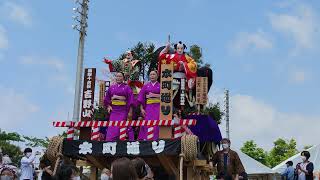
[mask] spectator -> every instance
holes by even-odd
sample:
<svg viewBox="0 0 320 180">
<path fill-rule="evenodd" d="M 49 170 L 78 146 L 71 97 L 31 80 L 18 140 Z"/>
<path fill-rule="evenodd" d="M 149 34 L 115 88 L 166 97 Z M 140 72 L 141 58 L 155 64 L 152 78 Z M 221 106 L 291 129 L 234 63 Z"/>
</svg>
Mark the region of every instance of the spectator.
<svg viewBox="0 0 320 180">
<path fill-rule="evenodd" d="M 53 172 L 51 167 L 51 163 L 50 160 L 48 160 L 44 155 L 44 157 L 40 162 L 40 167 L 42 170 L 41 180 L 52 180 Z"/>
<path fill-rule="evenodd" d="M 79 172 L 77 168 L 73 165 L 67 164 L 62 164 L 59 168 L 56 174 L 56 180 L 80 180 Z"/>
<path fill-rule="evenodd" d="M 287 167 L 283 173 L 281 173 L 282 178 L 284 178 L 286 180 L 294 180 L 294 173 L 293 162 L 291 161 L 287 161 L 289 162 L 286 162 Z"/>
<path fill-rule="evenodd" d="M 248 176 L 246 172 L 241 172 L 239 175 L 239 179 L 242 180 L 248 180 Z"/>
<path fill-rule="evenodd" d="M 17 171 L 18 171 L 17 167 L 14 166 L 10 163 L 12 163 L 10 157 L 8 155 L 4 155 L 1 160 L 2 160 L 2 164 L 0 164 L 0 179 L 3 180 L 12 180 L 16 178 L 17 176 Z"/>
<path fill-rule="evenodd" d="M 146 176 L 147 178 L 148 173 L 148 169 L 150 169 L 149 167 L 142 158 L 136 158 L 131 161 L 133 164 L 135 168 L 135 170 L 139 180 L 141 180 L 145 179 Z"/>
<path fill-rule="evenodd" d="M 109 180 L 111 175 L 111 173 L 109 169 L 104 168 L 102 171 L 101 176 L 101 180 Z"/>
<path fill-rule="evenodd" d="M 217 169 L 218 173 L 217 175 L 217 179 L 231 180 L 235 179 L 239 179 L 239 174 L 245 172 L 241 161 L 237 153 L 229 148 L 231 143 L 229 139 L 225 138 L 221 140 L 221 145 L 222 143 L 223 150 L 216 152 L 213 158 L 213 165 L 217 165 Z"/>
<path fill-rule="evenodd" d="M 302 150 L 301 155 L 302 162 L 297 164 L 296 169 L 296 179 L 301 180 L 313 180 L 313 173 L 314 167 L 313 163 L 309 161 L 310 155 L 311 154 L 307 151 L 303 151 Z"/>
<path fill-rule="evenodd" d="M 24 151 L 24 157 L 22 157 L 21 161 L 21 165 L 20 170 L 21 168 L 21 173 L 20 180 L 33 180 L 34 176 L 33 162 L 35 159 L 35 155 L 39 155 L 38 154 L 38 152 L 34 155 L 32 157 L 32 149 L 30 148 L 26 148 Z"/>
<path fill-rule="evenodd" d="M 4 155 L 2 158 L 2 164 L 4 165 L 8 165 L 12 164 L 12 162 L 9 156 L 8 155 Z"/>
<path fill-rule="evenodd" d="M 148 172 L 146 178 L 145 176 L 145 180 L 154 180 L 154 174 L 150 167 L 149 168 L 148 164 L 146 164 L 147 172 Z"/>
<path fill-rule="evenodd" d="M 136 173 L 135 168 L 133 164 L 129 159 L 124 157 L 125 158 L 121 158 L 114 161 L 111 166 L 111 176 L 112 180 L 137 180 L 138 178 Z"/>
</svg>

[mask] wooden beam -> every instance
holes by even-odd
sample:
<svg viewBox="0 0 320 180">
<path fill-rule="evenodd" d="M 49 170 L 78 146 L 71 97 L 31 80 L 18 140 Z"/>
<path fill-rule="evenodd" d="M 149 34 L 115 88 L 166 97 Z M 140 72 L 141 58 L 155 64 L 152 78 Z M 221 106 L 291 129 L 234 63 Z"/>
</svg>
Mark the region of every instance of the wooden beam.
<svg viewBox="0 0 320 180">
<path fill-rule="evenodd" d="M 77 160 L 76 163 L 77 166 L 91 166 L 94 164 L 92 164 L 87 161 L 81 160 Z"/>
<path fill-rule="evenodd" d="M 158 155 L 158 157 L 162 165 L 165 169 L 167 173 L 171 175 L 175 175 L 177 178 L 179 175 L 179 170 L 175 164 L 173 163 L 172 159 L 171 159 L 167 156 L 162 155 Z"/>
<path fill-rule="evenodd" d="M 190 180 L 188 179 L 194 180 L 195 176 L 195 173 L 193 167 L 189 166 L 188 168 L 187 166 L 187 178 L 185 179 Z"/>
<path fill-rule="evenodd" d="M 197 159 L 193 161 L 193 165 L 196 166 L 206 166 L 207 165 L 207 161 L 205 160 L 197 160 Z"/>
</svg>

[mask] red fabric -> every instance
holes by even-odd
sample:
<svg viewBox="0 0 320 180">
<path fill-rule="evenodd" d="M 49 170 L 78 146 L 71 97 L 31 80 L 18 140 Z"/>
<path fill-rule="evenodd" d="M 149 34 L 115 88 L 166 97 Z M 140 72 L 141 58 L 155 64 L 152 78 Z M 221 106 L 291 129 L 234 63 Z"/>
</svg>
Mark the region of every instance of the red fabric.
<svg viewBox="0 0 320 180">
<path fill-rule="evenodd" d="M 158 71 L 161 72 L 161 64 L 163 64 L 163 60 L 165 60 L 164 64 L 171 64 L 169 63 L 174 62 L 176 65 L 174 69 L 174 71 L 179 71 L 180 67 L 180 63 L 178 62 L 182 61 L 184 65 L 184 67 L 183 67 L 186 74 L 187 79 L 194 78 L 197 76 L 196 72 L 191 72 L 191 71 L 188 67 L 188 63 L 185 55 L 184 54 L 180 55 L 181 54 L 176 53 L 172 55 L 170 54 L 164 53 L 159 56 L 159 62 L 160 60 L 158 67 Z"/>
<path fill-rule="evenodd" d="M 108 64 L 110 72 L 114 72 L 112 62 L 111 60 L 104 58 L 104 61 L 103 62 L 107 64 Z"/>
<path fill-rule="evenodd" d="M 130 86 L 134 86 L 140 88 L 144 87 L 143 86 L 143 83 L 140 81 L 132 81 L 128 80 L 128 85 Z"/>
</svg>

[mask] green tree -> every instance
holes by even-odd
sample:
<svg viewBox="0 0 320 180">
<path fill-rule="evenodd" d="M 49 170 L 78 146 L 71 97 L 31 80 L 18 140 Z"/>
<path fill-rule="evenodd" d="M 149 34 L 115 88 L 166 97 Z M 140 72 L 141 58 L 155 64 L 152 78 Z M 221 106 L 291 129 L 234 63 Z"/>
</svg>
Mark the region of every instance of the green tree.
<svg viewBox="0 0 320 180">
<path fill-rule="evenodd" d="M 303 148 L 303 150 L 307 150 L 312 147 L 314 146 L 312 145 L 305 145 Z"/>
<path fill-rule="evenodd" d="M 222 117 L 224 113 L 221 111 L 219 103 L 214 104 L 210 103 L 209 104 L 202 112 L 204 114 L 208 115 L 212 118 L 218 123 L 216 124 L 220 124 L 222 119 Z"/>
<path fill-rule="evenodd" d="M 2 152 L 5 156 L 5 154 L 9 155 L 9 156 L 11 159 L 13 164 L 17 166 L 19 165 L 19 162 L 22 157 L 22 152 L 19 146 L 12 144 L 6 141 L 0 141 L 0 146 L 2 150 Z"/>
<path fill-rule="evenodd" d="M 22 143 L 29 147 L 47 147 L 49 143 L 49 139 L 47 137 L 43 139 L 35 137 L 23 136 L 15 132 L 9 132 L 9 133 L 0 130 L 0 146 L 2 150 L 3 154 L 5 154 L 9 155 L 12 161 L 15 165 L 18 165 L 20 160 L 22 156 L 22 152 L 20 147 L 15 144 Z"/>
<path fill-rule="evenodd" d="M 262 148 L 258 147 L 256 143 L 252 140 L 248 141 L 247 140 L 241 148 L 241 151 L 254 159 L 267 166 L 269 166 L 269 165 L 267 161 L 268 156 L 268 152 L 264 151 Z"/>
<path fill-rule="evenodd" d="M 286 140 L 279 138 L 274 142 L 274 146 L 269 153 L 268 160 L 270 167 L 273 167 L 277 165 L 288 158 L 298 153 L 298 151 L 296 148 L 296 142 L 294 139 Z"/>
<path fill-rule="evenodd" d="M 24 141 L 21 136 L 17 133 L 13 132 L 14 133 L 6 133 L 5 131 L 1 131 L 1 128 L 0 131 L 0 141 L 11 141 L 22 142 Z"/>
<path fill-rule="evenodd" d="M 104 107 L 97 107 L 99 108 L 95 108 L 93 116 L 94 118 L 94 120 L 98 120 L 98 121 L 100 120 L 101 121 L 105 120 L 107 115 L 108 115 L 107 109 Z"/>
<path fill-rule="evenodd" d="M 45 139 L 40 138 L 25 136 L 23 136 L 26 141 L 26 146 L 33 147 L 43 147 L 47 148 L 49 144 L 49 140 L 48 137 L 43 138 Z"/>
<path fill-rule="evenodd" d="M 20 158 L 21 160 L 22 154 L 20 147 L 12 143 L 15 142 L 22 142 L 24 141 L 21 136 L 17 133 L 6 133 L 5 131 L 1 131 L 0 129 L 0 146 L 2 150 L 2 153 L 5 154 L 9 155 L 14 165 L 18 165 Z"/>
<path fill-rule="evenodd" d="M 201 48 L 197 45 L 193 45 L 191 46 L 190 47 L 190 51 L 187 53 L 197 62 L 197 66 L 200 67 L 202 66 L 203 62 L 202 57 L 202 53 Z"/>
</svg>

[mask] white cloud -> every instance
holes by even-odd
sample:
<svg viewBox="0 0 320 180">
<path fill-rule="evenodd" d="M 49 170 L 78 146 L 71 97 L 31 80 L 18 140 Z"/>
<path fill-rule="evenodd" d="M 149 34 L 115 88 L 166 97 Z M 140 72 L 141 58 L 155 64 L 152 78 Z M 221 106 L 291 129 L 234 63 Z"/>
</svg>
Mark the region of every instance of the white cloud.
<svg viewBox="0 0 320 180">
<path fill-rule="evenodd" d="M 67 114 L 70 109 L 69 101 L 60 105 L 58 109 L 51 109 L 49 114 L 44 112 L 47 110 L 42 108 L 40 112 L 40 107 L 33 102 L 29 100 L 26 96 L 20 93 L 13 89 L 7 88 L 0 85 L 0 93 L 1 105 L 0 112 L 1 116 L 0 121 L 0 129 L 9 132 L 17 132 L 23 135 L 41 137 L 51 137 L 60 134 L 67 129 L 63 128 L 52 128 L 52 121 L 57 120 L 67 120 Z"/>
<path fill-rule="evenodd" d="M 259 31 L 251 33 L 245 32 L 241 32 L 237 34 L 234 40 L 230 43 L 229 50 L 233 53 L 237 54 L 241 54 L 252 51 L 258 51 L 272 49 L 273 45 L 271 38 L 264 32 L 260 30 Z"/>
<path fill-rule="evenodd" d="M 74 94 L 74 90 L 73 87 L 74 83 L 73 81 L 68 74 L 65 67 L 65 63 L 60 58 L 52 57 L 29 56 L 28 56 L 23 56 L 19 58 L 19 63 L 23 65 L 26 65 L 34 67 L 35 66 L 40 66 L 49 70 L 45 72 L 47 72 L 48 77 L 49 87 L 54 88 L 58 87 L 61 89 L 65 90 L 66 93 L 70 94 Z"/>
<path fill-rule="evenodd" d="M 58 74 L 54 76 L 50 77 L 49 81 L 52 82 L 56 82 L 54 83 L 54 87 L 58 87 L 55 84 L 56 84 L 60 87 L 64 89 L 68 94 L 73 95 L 74 93 L 74 83 L 70 77 L 65 73 L 61 73 L 63 74 Z"/>
<path fill-rule="evenodd" d="M 20 94 L 14 90 L 9 88 L 7 88 L 0 86 L 0 93 L 1 105 L 0 112 L 1 116 L 0 120 L 1 128 L 9 130 L 14 131 L 18 128 L 22 128 L 24 123 L 25 124 L 30 123 L 30 119 L 28 119 L 31 115 L 38 112 L 39 111 L 39 107 L 29 100 L 22 94 Z"/>
<path fill-rule="evenodd" d="M 4 27 L 0 25 L 0 50 L 7 49 L 9 45 L 9 41 L 7 36 L 6 31 Z"/>
<path fill-rule="evenodd" d="M 286 35 L 287 37 L 292 38 L 295 44 L 295 50 L 301 49 L 310 49 L 314 47 L 319 39 L 319 30 L 320 26 L 319 21 L 316 16 L 314 11 L 311 7 L 301 4 L 293 6 L 294 10 L 289 13 L 269 13 L 269 19 L 273 29 Z"/>
<path fill-rule="evenodd" d="M 17 4 L 16 3 L 7 1 L 8 2 L 5 2 L 2 8 L 3 12 L 4 15 L 5 13 L 8 17 L 8 18 L 17 23 L 21 24 L 25 26 L 30 26 L 32 23 L 32 19 L 30 13 L 26 8 L 21 5 Z"/>
<path fill-rule="evenodd" d="M 235 147 L 240 148 L 245 141 L 249 140 L 253 140 L 262 147 L 268 149 L 272 147 L 274 141 L 278 138 L 283 138 L 288 139 L 293 138 L 297 140 L 297 143 L 300 148 L 304 145 L 317 144 L 319 143 L 318 138 L 320 134 L 318 127 L 320 127 L 320 116 L 316 117 L 297 113 L 285 113 L 279 111 L 271 105 L 266 103 L 251 96 L 243 95 L 235 95 L 230 98 L 230 125 L 232 141 Z"/>
<path fill-rule="evenodd" d="M 234 95 L 231 92 L 230 97 L 230 130 L 233 147 L 238 148 L 242 147 L 243 143 L 248 140 L 254 140 L 260 146 L 266 149 L 270 149 L 273 145 L 273 143 L 276 139 L 281 138 L 288 139 L 293 138 L 297 140 L 298 148 L 302 148 L 305 145 L 310 145 L 318 144 L 318 138 L 320 133 L 317 129 L 320 125 L 320 116 L 312 116 L 296 113 L 287 113 L 279 111 L 271 105 L 264 102 L 251 96 L 238 94 Z M 209 92 L 209 101 L 214 103 L 219 102 L 220 104 L 221 110 L 224 110 L 224 93 L 222 89 L 215 88 Z M 222 122 L 219 126 L 223 137 L 226 137 L 226 124 L 223 119 Z"/>
<path fill-rule="evenodd" d="M 26 65 L 41 65 L 45 66 L 50 67 L 56 70 L 61 71 L 64 69 L 65 65 L 63 61 L 58 58 L 52 57 L 47 57 L 43 58 L 32 56 L 22 56 L 20 59 L 20 63 Z"/>
</svg>

